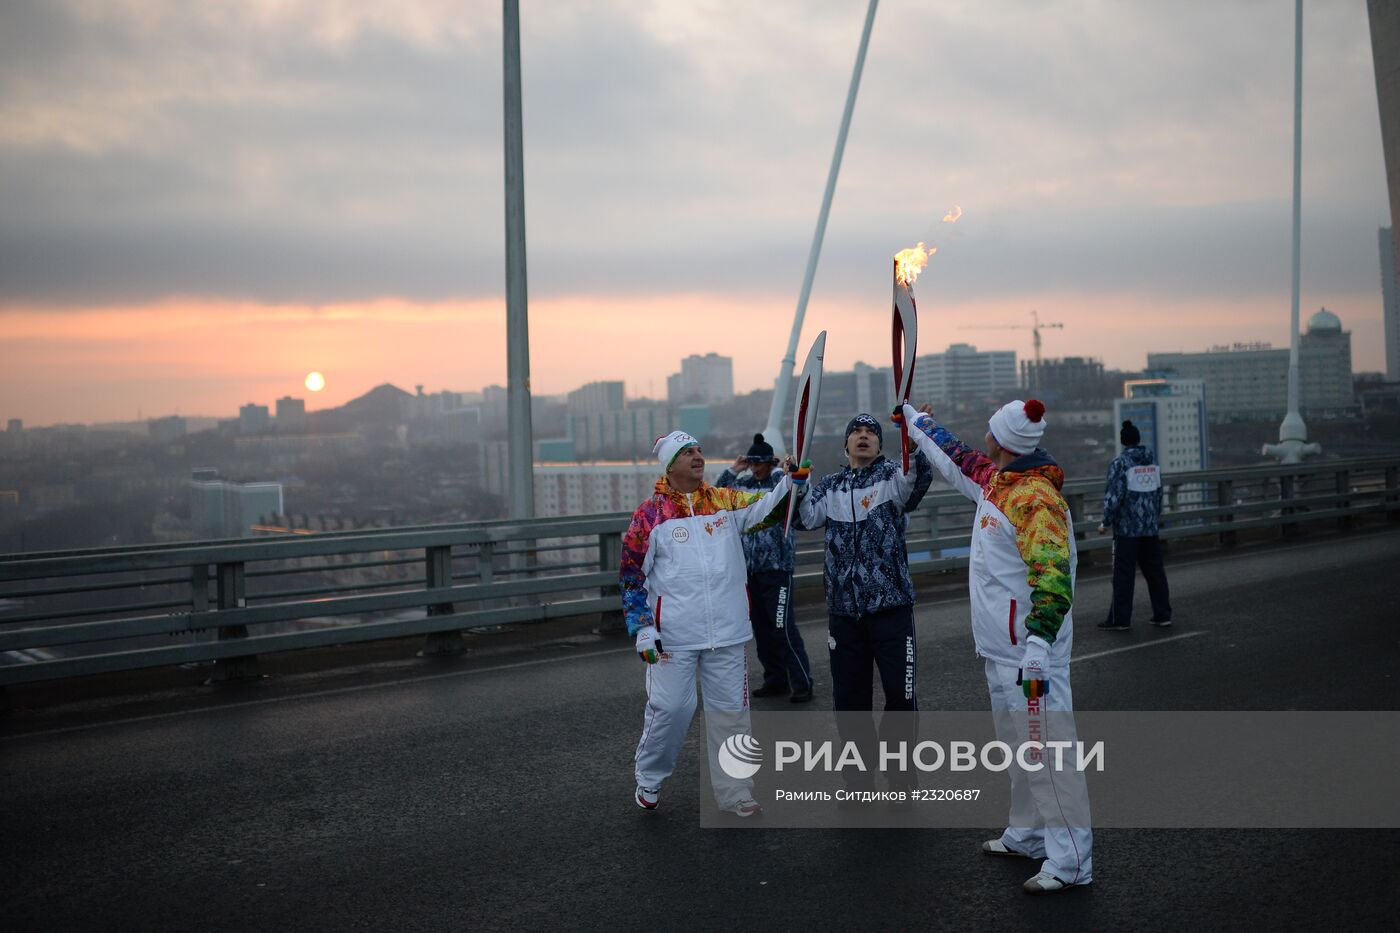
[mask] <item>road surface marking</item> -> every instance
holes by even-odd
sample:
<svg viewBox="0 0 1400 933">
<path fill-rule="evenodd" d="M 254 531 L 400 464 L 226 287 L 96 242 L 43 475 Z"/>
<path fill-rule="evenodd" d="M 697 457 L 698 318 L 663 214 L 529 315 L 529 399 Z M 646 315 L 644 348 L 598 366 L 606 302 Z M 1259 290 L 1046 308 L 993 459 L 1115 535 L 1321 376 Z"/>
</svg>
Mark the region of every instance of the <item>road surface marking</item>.
<svg viewBox="0 0 1400 933">
<path fill-rule="evenodd" d="M 1166 637 L 1160 638 L 1108 650 L 1082 655 L 1071 656 L 1071 663 L 1099 658 L 1120 653 L 1158 645 L 1179 640 L 1209 634 L 1203 630 L 1197 630 Z"/>
</svg>

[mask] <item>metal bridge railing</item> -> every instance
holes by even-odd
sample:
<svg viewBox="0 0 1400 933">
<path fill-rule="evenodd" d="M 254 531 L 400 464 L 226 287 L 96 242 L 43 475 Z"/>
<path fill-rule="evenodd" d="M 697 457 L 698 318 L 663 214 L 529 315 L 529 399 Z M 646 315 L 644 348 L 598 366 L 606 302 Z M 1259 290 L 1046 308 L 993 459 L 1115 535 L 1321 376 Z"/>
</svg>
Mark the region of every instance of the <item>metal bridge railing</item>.
<svg viewBox="0 0 1400 933">
<path fill-rule="evenodd" d="M 252 676 L 261 653 L 425 635 L 427 654 L 455 653 L 463 648 L 462 633 L 499 625 L 616 612 L 620 609 L 617 572 L 627 513 L 355 531 L 0 556 L 0 685 L 212 660 L 216 680 Z M 1272 528 L 1291 535 L 1305 522 L 1330 521 L 1345 528 L 1362 516 L 1380 513 L 1400 522 L 1400 457 L 1390 457 L 1165 474 L 1164 538 L 1214 536 L 1227 547 L 1242 530 Z M 938 482 L 911 518 L 907 540 L 914 574 L 965 567 L 973 505 Z M 1066 486 L 1081 555 L 1108 548 L 1112 539 L 1092 534 L 1101 514 L 1102 480 L 1073 482 Z M 821 578 L 822 536 L 819 532 L 800 532 L 796 575 L 800 583 Z"/>
</svg>

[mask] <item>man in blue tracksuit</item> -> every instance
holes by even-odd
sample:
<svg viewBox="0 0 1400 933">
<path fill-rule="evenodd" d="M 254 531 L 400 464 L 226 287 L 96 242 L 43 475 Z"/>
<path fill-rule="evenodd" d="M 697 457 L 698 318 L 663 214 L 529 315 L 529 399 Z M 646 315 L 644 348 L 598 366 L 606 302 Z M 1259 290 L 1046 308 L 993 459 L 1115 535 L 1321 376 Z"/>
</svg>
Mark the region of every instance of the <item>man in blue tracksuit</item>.
<svg viewBox="0 0 1400 933">
<path fill-rule="evenodd" d="M 1140 567 L 1147 584 L 1152 607 L 1151 623 L 1158 626 L 1171 626 L 1172 614 L 1159 531 L 1162 498 L 1160 469 L 1151 449 L 1141 444 L 1139 429 L 1128 420 L 1123 422 L 1120 432 L 1121 454 L 1110 463 L 1107 473 L 1102 523 L 1098 529 L 1101 535 L 1112 529 L 1114 536 L 1112 606 L 1107 619 L 1098 625 L 1099 629 L 1125 631 L 1130 629 L 1135 583 L 1135 570 Z"/>
<path fill-rule="evenodd" d="M 795 624 L 791 602 L 794 542 L 780 524 L 741 537 L 747 568 L 747 584 L 751 610 L 750 616 L 757 651 L 763 670 L 763 685 L 751 693 L 753 697 L 788 696 L 791 703 L 809 702 L 813 696 L 810 664 L 802 637 Z M 718 488 L 737 488 L 758 492 L 772 490 L 783 475 L 772 447 L 757 433 L 749 450 L 721 473 L 715 484 Z"/>
<path fill-rule="evenodd" d="M 881 424 L 868 413 L 853 417 L 846 428 L 845 446 L 849 467 L 820 479 L 798 509 L 802 528 L 825 527 L 826 546 L 824 580 L 829 612 L 828 643 L 836 711 L 871 710 L 873 690 L 872 666 L 878 670 L 886 701 L 884 710 L 917 710 L 917 655 L 912 610 L 914 597 L 905 542 L 906 514 L 917 507 L 932 481 L 932 465 L 922 453 L 915 453 L 907 475 L 900 464 L 881 456 Z"/>
</svg>

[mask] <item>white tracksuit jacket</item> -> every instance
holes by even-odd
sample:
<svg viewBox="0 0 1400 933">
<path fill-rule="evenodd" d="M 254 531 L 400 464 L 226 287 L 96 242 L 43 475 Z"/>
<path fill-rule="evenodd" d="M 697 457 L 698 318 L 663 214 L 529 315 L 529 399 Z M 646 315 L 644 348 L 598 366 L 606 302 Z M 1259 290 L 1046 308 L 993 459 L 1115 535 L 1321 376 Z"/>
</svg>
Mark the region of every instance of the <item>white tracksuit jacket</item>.
<svg viewBox="0 0 1400 933">
<path fill-rule="evenodd" d="M 629 634 L 635 634 L 643 625 L 654 624 L 666 651 L 710 649 L 747 642 L 752 636 L 747 588 L 747 570 L 740 535 L 768 527 L 786 517 L 785 503 L 792 485 L 785 475 L 774 488 L 763 494 L 702 484 L 694 493 L 679 493 L 663 478 L 656 483 L 655 494 L 637 509 L 624 536 L 620 576 L 625 619 Z"/>
<path fill-rule="evenodd" d="M 1068 666 L 1072 648 L 1073 631 L 1071 605 L 1077 565 L 1077 553 L 1069 510 L 1058 490 L 1063 481 L 1063 473 L 1044 452 L 1032 452 L 1000 471 L 982 454 L 965 446 L 929 417 L 906 405 L 904 414 L 911 425 L 910 435 L 950 485 L 978 504 L 971 539 L 969 582 L 973 633 L 978 655 L 1008 666 L 1019 667 L 1024 656 L 1026 636 L 1036 633 L 1048 643 L 1051 667 Z"/>
</svg>

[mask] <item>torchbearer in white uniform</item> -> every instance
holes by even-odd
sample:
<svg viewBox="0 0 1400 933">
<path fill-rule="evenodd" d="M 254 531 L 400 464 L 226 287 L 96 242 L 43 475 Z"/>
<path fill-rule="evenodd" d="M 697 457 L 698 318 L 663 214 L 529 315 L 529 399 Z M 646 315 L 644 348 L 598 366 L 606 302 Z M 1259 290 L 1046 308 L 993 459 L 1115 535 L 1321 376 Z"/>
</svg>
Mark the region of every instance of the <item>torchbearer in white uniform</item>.
<svg viewBox="0 0 1400 933">
<path fill-rule="evenodd" d="M 971 539 L 969 578 L 973 633 L 978 655 L 983 658 L 999 738 L 1009 744 L 1075 742 L 1069 665 L 1073 635 L 1072 606 L 1077 557 L 1071 514 L 1061 491 L 1065 475 L 1049 454 L 1038 446 L 1045 428 L 1043 403 L 1011 401 L 990 416 L 986 454 L 968 447 L 927 413 L 905 404 L 900 412 L 919 448 L 953 487 L 978 504 Z M 1071 755 L 1063 756 L 1068 768 L 1054 768 L 1055 755 L 1048 749 L 1025 767 L 1017 760 L 1010 769 L 1012 797 L 1009 825 L 1000 838 L 982 844 L 985 854 L 1043 859 L 1040 872 L 1023 883 L 1027 893 L 1043 894 L 1089 884 L 1092 879 L 1092 838 L 1086 782 Z"/>
<path fill-rule="evenodd" d="M 620 580 L 625 621 L 646 666 L 647 703 L 635 760 L 635 801 L 644 811 L 657 809 L 662 782 L 671 775 L 697 704 L 696 681 L 702 683 L 706 713 L 723 713 L 735 732 L 750 733 L 746 643 L 752 636 L 746 585 L 747 569 L 740 536 L 783 522 L 793 484 L 804 494 L 808 472 L 793 469 L 765 494 L 709 486 L 703 479 L 705 460 L 698 440 L 678 430 L 658 439 L 653 451 L 666 471 L 656 484 L 654 495 L 637 508 L 623 540 Z M 719 808 L 744 818 L 761 811 L 752 793 L 752 780 L 731 778 L 722 768 L 711 768 L 712 787 Z M 724 736 L 710 728 L 710 761 L 714 762 Z"/>
</svg>

